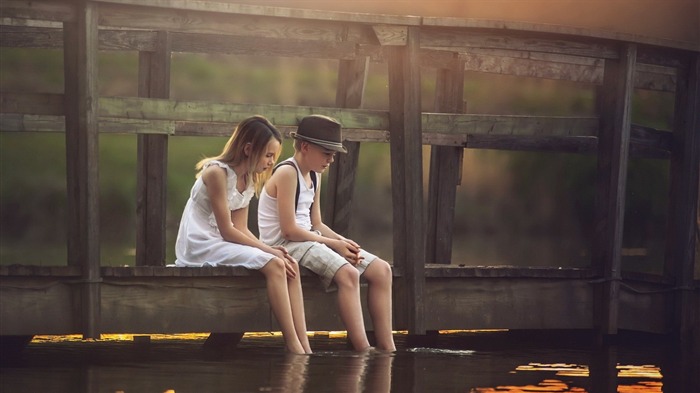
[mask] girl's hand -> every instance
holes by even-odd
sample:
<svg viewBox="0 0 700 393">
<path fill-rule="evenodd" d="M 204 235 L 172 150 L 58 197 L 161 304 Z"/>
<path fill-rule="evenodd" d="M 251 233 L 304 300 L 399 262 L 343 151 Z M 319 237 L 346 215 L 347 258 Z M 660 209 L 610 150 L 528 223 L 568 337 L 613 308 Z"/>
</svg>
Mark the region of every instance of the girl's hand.
<svg viewBox="0 0 700 393">
<path fill-rule="evenodd" d="M 276 251 L 274 255 L 283 260 L 285 264 L 286 273 L 288 278 L 293 279 L 297 276 L 297 271 L 294 266 L 297 265 L 297 261 L 290 255 L 284 247 L 280 246 L 272 247 Z"/>
</svg>

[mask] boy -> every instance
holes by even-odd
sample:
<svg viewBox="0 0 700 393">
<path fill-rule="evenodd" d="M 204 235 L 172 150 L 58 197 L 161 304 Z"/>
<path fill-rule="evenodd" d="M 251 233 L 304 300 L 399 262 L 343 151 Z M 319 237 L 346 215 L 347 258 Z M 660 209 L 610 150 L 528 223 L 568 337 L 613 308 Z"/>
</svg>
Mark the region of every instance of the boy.
<svg viewBox="0 0 700 393">
<path fill-rule="evenodd" d="M 264 187 L 258 204 L 258 221 L 261 240 L 269 245 L 282 246 L 303 266 L 318 274 L 327 289 L 333 284 L 337 285 L 340 316 L 348 332 L 348 336 L 355 350 L 362 351 L 369 349 L 370 345 L 365 332 L 360 296 L 360 275 L 368 282 L 368 305 L 375 331 L 377 348 L 386 351 L 396 351 L 392 333 L 392 267 L 385 261 L 360 248 L 357 243 L 336 233 L 321 221 L 320 204 L 321 173 L 327 169 L 334 160 L 335 154 L 348 152 L 342 144 L 341 125 L 334 119 L 320 115 L 311 115 L 302 119 L 296 133 L 292 132 L 295 152 L 292 157 L 280 163 Z"/>
</svg>

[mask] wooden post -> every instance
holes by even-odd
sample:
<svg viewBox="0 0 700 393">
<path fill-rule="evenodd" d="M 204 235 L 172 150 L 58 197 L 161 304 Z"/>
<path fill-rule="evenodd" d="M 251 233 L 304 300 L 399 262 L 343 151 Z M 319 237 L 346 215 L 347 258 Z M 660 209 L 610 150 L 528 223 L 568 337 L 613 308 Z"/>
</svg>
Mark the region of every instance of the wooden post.
<svg viewBox="0 0 700 393">
<path fill-rule="evenodd" d="M 631 99 L 633 88 L 633 79 L 636 60 L 636 45 L 629 44 L 622 46 L 619 59 L 606 59 L 605 63 L 603 87 L 601 96 L 603 101 L 600 116 L 600 134 L 598 138 L 598 155 L 595 208 L 595 221 L 592 250 L 593 267 L 603 278 L 596 316 L 598 318 L 595 324 L 602 336 L 616 334 L 618 330 L 619 298 L 619 285 L 621 278 L 621 252 L 624 217 L 625 196 L 631 121 Z"/>
<path fill-rule="evenodd" d="M 349 153 L 336 155 L 336 162 L 330 168 L 328 185 L 326 189 L 325 199 L 322 205 L 324 209 L 324 221 L 340 234 L 345 236 L 349 236 L 350 217 L 360 146 L 359 142 L 343 141 Z M 336 108 L 362 108 L 364 88 L 366 82 L 369 57 L 362 57 L 354 60 L 340 60 L 338 81 L 336 97 Z"/>
<path fill-rule="evenodd" d="M 456 187 L 460 184 L 463 153 L 463 147 L 457 146 L 431 146 L 427 224 L 426 262 L 450 264 L 452 253 L 452 237 L 456 198 Z M 463 113 L 464 81 L 464 60 L 455 59 L 449 68 L 438 70 L 436 85 L 435 111 L 446 113 Z"/>
<path fill-rule="evenodd" d="M 100 310 L 100 263 L 98 154 L 99 150 L 98 131 L 98 92 L 97 88 L 98 44 L 98 6 L 91 2 L 81 2 L 76 5 L 76 23 L 64 23 L 64 47 L 65 107 L 66 139 L 68 228 L 68 264 L 81 266 L 83 282 L 80 299 L 81 309 L 80 313 L 81 329 L 85 338 L 99 338 Z"/>
<path fill-rule="evenodd" d="M 418 53 L 420 48 L 419 28 L 407 27 L 407 41 L 405 46 L 390 47 L 388 59 L 389 87 L 390 146 L 391 156 L 393 215 L 393 236 L 394 264 L 402 268 L 403 300 L 409 334 L 422 335 L 426 332 L 424 316 L 425 245 L 423 211 L 422 154 L 422 140 L 420 74 Z"/>
<path fill-rule="evenodd" d="M 673 279 L 678 290 L 674 299 L 673 328 L 680 336 L 681 340 L 692 344 L 693 330 L 697 341 L 698 329 L 695 319 L 696 307 L 692 288 L 694 276 L 696 246 L 696 234 L 698 222 L 698 185 L 700 172 L 700 55 L 696 53 L 689 56 L 688 66 L 678 69 L 671 160 L 669 218 L 666 253 L 665 274 Z"/>
<path fill-rule="evenodd" d="M 136 236 L 136 266 L 148 265 L 164 266 L 166 251 L 166 212 L 168 136 L 155 134 L 138 134 L 138 141 L 136 215 L 137 213 Z M 170 88 L 171 40 L 169 32 L 160 31 L 157 36 L 155 52 L 139 52 L 139 97 L 169 98 Z"/>
</svg>

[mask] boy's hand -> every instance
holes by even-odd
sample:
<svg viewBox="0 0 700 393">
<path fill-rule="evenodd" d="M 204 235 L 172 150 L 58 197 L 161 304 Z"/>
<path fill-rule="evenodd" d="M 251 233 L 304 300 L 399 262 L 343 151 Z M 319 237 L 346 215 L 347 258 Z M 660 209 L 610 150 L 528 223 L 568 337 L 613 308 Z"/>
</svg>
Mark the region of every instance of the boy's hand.
<svg viewBox="0 0 700 393">
<path fill-rule="evenodd" d="M 360 247 L 355 242 L 348 239 L 336 239 L 332 244 L 332 248 L 337 252 L 350 263 L 354 265 L 358 264 L 363 258 L 359 255 Z"/>
</svg>

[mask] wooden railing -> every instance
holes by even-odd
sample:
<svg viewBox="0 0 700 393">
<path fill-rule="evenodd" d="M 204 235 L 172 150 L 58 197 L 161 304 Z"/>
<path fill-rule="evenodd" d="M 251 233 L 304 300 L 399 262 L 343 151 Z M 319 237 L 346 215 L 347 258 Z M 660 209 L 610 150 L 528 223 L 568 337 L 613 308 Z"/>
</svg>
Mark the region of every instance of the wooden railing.
<svg viewBox="0 0 700 393">
<path fill-rule="evenodd" d="M 165 258 L 165 189 L 168 138 L 183 135 L 227 135 L 237 122 L 253 113 L 262 113 L 288 133 L 305 114 L 322 113 L 338 118 L 344 126 L 349 154 L 341 156 L 331 172 L 323 217 L 340 233 L 348 231 L 349 207 L 361 142 L 390 142 L 394 231 L 393 259 L 402 276 L 397 289 L 401 312 L 398 318 L 413 334 L 426 333 L 426 281 L 432 277 L 464 277 L 453 269 L 426 269 L 426 261 L 450 263 L 455 194 L 463 148 L 552 151 L 595 154 L 598 158 L 592 276 L 600 278 L 594 325 L 606 335 L 618 332 L 621 272 L 620 257 L 628 156 L 671 159 L 669 223 L 665 276 L 675 290 L 672 326 L 679 332 L 697 331 L 693 274 L 699 262 L 695 260 L 700 124 L 700 44 L 567 27 L 513 22 L 407 16 L 377 15 L 269 7 L 205 1 L 153 0 L 27 1 L 2 1 L 1 47 L 64 48 L 65 94 L 34 94 L 2 91 L 0 106 L 0 130 L 4 132 L 62 132 L 66 134 L 68 201 L 68 266 L 79 266 L 82 280 L 82 331 L 91 336 L 98 334 L 101 271 L 99 243 L 97 142 L 100 133 L 114 132 L 139 135 L 136 266 L 163 265 Z M 339 60 L 339 74 L 335 107 L 260 105 L 170 100 L 170 61 L 172 52 L 308 57 Z M 506 116 L 464 113 L 463 94 L 465 71 L 472 71 L 571 81 L 598 86 L 598 111 L 593 117 Z M 98 52 L 108 50 L 139 51 L 139 97 L 99 97 L 96 84 Z M 631 124 L 631 98 L 634 88 L 675 93 L 675 117 L 673 130 L 657 130 Z M 385 110 L 361 109 L 369 61 L 388 63 L 389 107 Z M 431 113 L 421 111 L 421 68 L 437 68 L 435 110 Z M 421 147 L 432 145 L 426 218 L 423 196 Z"/>
</svg>

